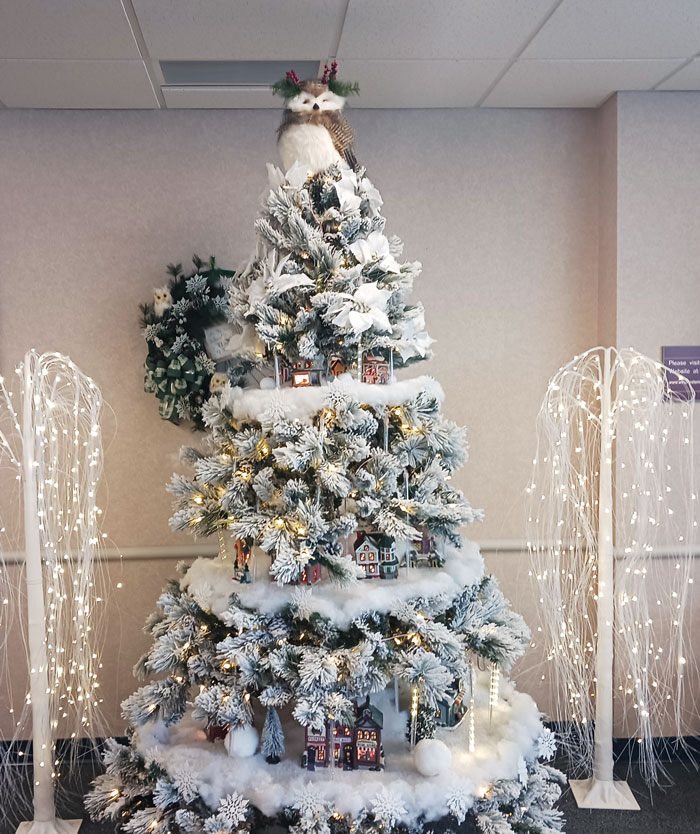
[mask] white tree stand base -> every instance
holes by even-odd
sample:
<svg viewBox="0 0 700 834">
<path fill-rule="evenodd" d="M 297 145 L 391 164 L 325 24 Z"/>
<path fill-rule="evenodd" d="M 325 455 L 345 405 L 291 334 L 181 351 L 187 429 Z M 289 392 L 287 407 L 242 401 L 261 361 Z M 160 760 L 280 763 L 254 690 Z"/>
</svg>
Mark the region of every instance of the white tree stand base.
<svg viewBox="0 0 700 834">
<path fill-rule="evenodd" d="M 591 778 L 584 780 L 570 780 L 569 784 L 577 804 L 579 808 L 596 809 L 631 810 L 641 810 L 629 786 L 626 781 L 604 781 Z"/>
<path fill-rule="evenodd" d="M 69 820 L 55 819 L 48 821 L 27 821 L 20 823 L 15 834 L 77 834 L 83 820 Z"/>
</svg>

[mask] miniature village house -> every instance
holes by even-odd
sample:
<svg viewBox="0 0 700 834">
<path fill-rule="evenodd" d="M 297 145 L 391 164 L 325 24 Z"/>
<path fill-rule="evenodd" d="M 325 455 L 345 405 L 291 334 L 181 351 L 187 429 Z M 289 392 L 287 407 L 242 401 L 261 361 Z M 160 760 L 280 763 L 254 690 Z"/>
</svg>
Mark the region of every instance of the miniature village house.
<svg viewBox="0 0 700 834">
<path fill-rule="evenodd" d="M 340 357 L 334 356 L 330 360 L 330 371 L 333 376 L 338 376 L 346 372 L 346 368 Z"/>
<path fill-rule="evenodd" d="M 443 567 L 445 559 L 440 547 L 434 536 L 431 536 L 427 531 L 423 531 L 421 539 L 416 545 L 410 548 L 409 558 L 412 567 L 418 566 L 435 567 Z"/>
<path fill-rule="evenodd" d="M 355 726 L 327 721 L 322 732 L 308 726 L 305 730 L 305 748 L 301 763 L 303 768 L 314 770 L 319 767 L 328 767 L 332 756 L 335 767 L 341 767 L 345 770 L 365 768 L 370 769 L 381 769 L 384 763 L 382 742 L 383 714 L 379 709 L 371 705 L 368 696 L 363 704 L 356 706 Z"/>
<path fill-rule="evenodd" d="M 466 712 L 466 706 L 465 702 L 466 690 L 461 680 L 456 680 L 447 690 L 448 699 L 438 701 L 438 707 L 436 711 L 436 718 L 438 725 L 446 727 L 453 727 L 460 723 Z"/>
<path fill-rule="evenodd" d="M 383 718 L 381 711 L 371 704 L 367 695 L 365 703 L 357 709 L 357 716 L 354 729 L 354 768 L 360 768 L 379 769 L 383 767 L 383 755 L 382 740 Z"/>
<path fill-rule="evenodd" d="M 355 756 L 354 731 L 351 726 L 334 722 L 332 726 L 332 745 L 331 741 L 331 723 L 327 721 L 323 732 L 310 728 L 306 728 L 305 737 L 305 751 L 302 757 L 302 766 L 309 770 L 313 770 L 317 767 L 329 767 L 331 751 L 335 766 L 348 770 L 355 769 Z"/>
<path fill-rule="evenodd" d="M 296 388 L 301 387 L 307 387 L 318 386 L 322 384 L 322 373 L 320 369 L 311 367 L 300 368 L 296 366 L 292 371 L 292 386 Z"/>
<path fill-rule="evenodd" d="M 298 581 L 297 584 L 313 585 L 321 580 L 321 564 L 316 560 L 312 558 L 303 569 Z"/>
<path fill-rule="evenodd" d="M 326 722 L 325 728 L 321 731 L 312 727 L 305 727 L 305 748 L 301 763 L 303 767 L 311 771 L 315 770 L 318 767 L 328 767 L 327 757 L 328 737 L 328 722 Z"/>
<path fill-rule="evenodd" d="M 356 540 L 353 557 L 355 562 L 364 570 L 365 578 L 397 578 L 399 565 L 394 538 L 377 534 L 361 533 Z"/>
<path fill-rule="evenodd" d="M 381 357 L 372 355 L 368 355 L 363 358 L 362 367 L 362 382 L 370 384 L 388 384 L 390 377 L 390 370 L 389 363 Z"/>
</svg>

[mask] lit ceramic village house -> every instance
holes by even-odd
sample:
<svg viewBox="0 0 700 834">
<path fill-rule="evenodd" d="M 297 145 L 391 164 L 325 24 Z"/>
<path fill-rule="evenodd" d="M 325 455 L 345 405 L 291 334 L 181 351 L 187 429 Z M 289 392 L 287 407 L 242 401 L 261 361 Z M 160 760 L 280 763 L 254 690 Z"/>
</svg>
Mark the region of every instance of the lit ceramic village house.
<svg viewBox="0 0 700 834">
<path fill-rule="evenodd" d="M 393 538 L 385 535 L 362 532 L 357 537 L 354 548 L 353 559 L 364 570 L 364 578 L 370 579 L 381 578 L 398 578 L 399 561 L 396 550 L 396 544 Z"/>
<path fill-rule="evenodd" d="M 356 715 L 354 725 L 350 726 L 346 724 L 327 721 L 322 731 L 309 727 L 305 728 L 305 748 L 301 761 L 302 767 L 313 771 L 318 767 L 328 767 L 331 753 L 336 767 L 341 767 L 345 770 L 360 769 L 381 770 L 384 766 L 384 755 L 382 743 L 383 713 L 371 703 L 367 695 L 365 702 L 356 706 Z"/>
</svg>

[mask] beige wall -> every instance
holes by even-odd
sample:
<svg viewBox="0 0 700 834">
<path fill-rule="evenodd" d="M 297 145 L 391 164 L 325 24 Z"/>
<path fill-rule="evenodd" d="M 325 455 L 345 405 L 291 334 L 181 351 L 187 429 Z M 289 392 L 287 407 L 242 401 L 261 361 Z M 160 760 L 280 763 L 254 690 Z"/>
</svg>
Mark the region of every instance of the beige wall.
<svg viewBox="0 0 700 834">
<path fill-rule="evenodd" d="M 688 340 L 695 320 L 687 307 L 672 310 L 664 291 L 656 291 L 654 259 L 647 255 L 641 292 L 630 283 L 640 266 L 621 258 L 624 285 L 618 289 L 609 253 L 621 256 L 619 240 L 639 218 L 685 242 L 700 186 L 685 179 L 700 116 L 690 120 L 676 94 L 622 96 L 603 111 L 355 111 L 350 115 L 357 137 L 357 153 L 384 196 L 388 231 L 404 238 L 406 257 L 425 264 L 416 292 L 426 305 L 428 328 L 437 339 L 435 360 L 423 369 L 437 377 L 445 389 L 447 414 L 470 429 L 471 459 L 458 479 L 475 506 L 485 507 L 488 520 L 470 535 L 493 547 L 497 541 L 523 542 L 523 492 L 534 450 L 534 419 L 549 375 L 576 353 L 598 342 L 598 330 L 612 328 L 609 311 L 601 316 L 598 295 L 601 274 L 601 296 L 613 292 L 625 306 L 624 333 L 645 329 L 648 312 L 641 294 L 653 293 L 655 314 L 671 326 L 680 315 Z M 253 222 L 266 179 L 264 162 L 275 159 L 274 132 L 279 114 L 269 111 L 50 112 L 0 110 L 0 368 L 6 375 L 28 347 L 65 351 L 101 385 L 111 409 L 104 421 L 106 448 L 105 529 L 121 548 L 191 544 L 187 536 L 168 531 L 169 499 L 162 487 L 177 464 L 178 446 L 193 440 L 190 431 L 159 421 L 154 400 L 142 392 L 143 343 L 138 322 L 138 306 L 163 279 L 165 263 L 213 253 L 227 267 L 244 259 L 254 246 Z M 108 719 L 119 730 L 117 702 L 134 688 L 129 669 L 146 643 L 139 630 L 173 564 L 171 560 L 127 560 L 110 568 L 122 571 L 123 591 L 114 592 L 108 607 L 109 631 L 104 673 Z M 523 553 L 502 549 L 486 557 L 516 606 L 533 624 L 536 608 Z M 669 187 L 657 195 L 656 218 L 646 218 L 643 195 L 649 163 L 645 151 L 660 163 L 656 176 Z M 535 652 L 522 666 L 524 685 L 547 703 Z M 663 279 L 687 291 L 693 275 L 690 249 L 681 270 L 669 269 Z M 682 141 L 684 153 L 670 173 L 664 143 Z M 677 139 L 661 137 L 657 106 L 677 126 Z M 673 199 L 674 176 L 684 189 L 684 211 L 677 214 Z M 639 347 L 657 355 L 660 335 L 656 333 Z M 618 218 L 617 203 L 631 208 Z M 620 225 L 611 235 L 610 219 Z"/>
</svg>

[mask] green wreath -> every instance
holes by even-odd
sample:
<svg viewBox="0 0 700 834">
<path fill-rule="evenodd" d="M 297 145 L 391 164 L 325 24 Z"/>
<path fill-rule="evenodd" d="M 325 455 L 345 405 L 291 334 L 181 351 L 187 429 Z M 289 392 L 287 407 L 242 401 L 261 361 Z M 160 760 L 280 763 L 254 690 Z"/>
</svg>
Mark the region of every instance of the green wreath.
<svg viewBox="0 0 700 834">
<path fill-rule="evenodd" d="M 176 424 L 183 420 L 190 420 L 196 429 L 204 429 L 202 408 L 210 396 L 212 386 L 221 387 L 227 380 L 225 357 L 212 346 L 216 336 L 225 336 L 228 307 L 225 288 L 236 273 L 218 267 L 213 256 L 206 263 L 195 255 L 193 259 L 195 271 L 185 276 L 181 264 L 168 264 L 167 271 L 171 277 L 168 284 L 154 290 L 154 301 L 140 305 L 143 331 L 148 347 L 145 369 L 144 390 L 157 396 L 160 417 Z"/>
</svg>

